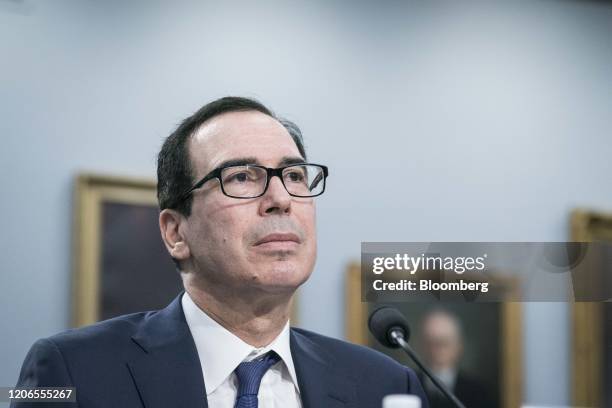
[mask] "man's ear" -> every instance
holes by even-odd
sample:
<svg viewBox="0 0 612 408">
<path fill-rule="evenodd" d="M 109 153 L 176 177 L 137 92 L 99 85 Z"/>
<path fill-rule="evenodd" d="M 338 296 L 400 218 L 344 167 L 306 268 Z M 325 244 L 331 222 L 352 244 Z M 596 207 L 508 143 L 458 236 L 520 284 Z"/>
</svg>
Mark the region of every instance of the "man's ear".
<svg viewBox="0 0 612 408">
<path fill-rule="evenodd" d="M 182 234 L 181 224 L 186 222 L 185 216 L 177 211 L 170 209 L 165 209 L 160 212 L 159 221 L 160 230 L 162 239 L 171 257 L 179 261 L 188 259 L 190 256 L 190 249 Z"/>
</svg>

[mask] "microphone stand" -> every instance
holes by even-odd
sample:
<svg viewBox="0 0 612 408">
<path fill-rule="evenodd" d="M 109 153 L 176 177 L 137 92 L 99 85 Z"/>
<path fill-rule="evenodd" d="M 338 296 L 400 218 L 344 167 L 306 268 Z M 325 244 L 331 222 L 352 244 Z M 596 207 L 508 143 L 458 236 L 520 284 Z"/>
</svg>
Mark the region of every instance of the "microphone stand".
<svg viewBox="0 0 612 408">
<path fill-rule="evenodd" d="M 452 394 L 446 388 L 425 366 L 419 359 L 416 354 L 405 340 L 404 335 L 402 330 L 397 328 L 392 328 L 389 332 L 389 337 L 404 350 L 417 365 L 429 378 L 440 391 L 458 408 L 467 408 Z"/>
</svg>

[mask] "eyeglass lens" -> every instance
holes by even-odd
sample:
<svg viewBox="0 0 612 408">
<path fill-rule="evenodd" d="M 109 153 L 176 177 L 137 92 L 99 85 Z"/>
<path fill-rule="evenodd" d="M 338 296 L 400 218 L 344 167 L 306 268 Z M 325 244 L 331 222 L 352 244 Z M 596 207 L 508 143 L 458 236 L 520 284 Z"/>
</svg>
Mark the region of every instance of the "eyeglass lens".
<svg viewBox="0 0 612 408">
<path fill-rule="evenodd" d="M 256 197 L 262 195 L 266 187 L 267 177 L 267 171 L 263 168 L 254 166 L 244 165 L 242 166 L 234 166 L 223 169 L 221 173 L 221 180 L 225 193 L 230 196 L 243 198 Z M 321 167 L 314 165 L 295 165 L 283 169 L 282 174 L 283 183 L 290 195 L 302 197 L 310 197 L 318 195 L 324 190 L 324 173 Z"/>
</svg>

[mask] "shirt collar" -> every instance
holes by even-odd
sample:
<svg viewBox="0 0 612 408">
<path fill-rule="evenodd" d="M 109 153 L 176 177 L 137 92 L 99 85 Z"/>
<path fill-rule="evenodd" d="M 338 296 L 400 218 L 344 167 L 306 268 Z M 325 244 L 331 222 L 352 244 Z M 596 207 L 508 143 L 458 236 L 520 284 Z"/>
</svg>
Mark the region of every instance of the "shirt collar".
<svg viewBox="0 0 612 408">
<path fill-rule="evenodd" d="M 457 372 L 455 368 L 447 368 L 445 369 L 436 371 L 432 370 L 437 378 L 448 388 L 453 389 L 456 381 Z"/>
<path fill-rule="evenodd" d="M 244 360 L 253 359 L 271 350 L 275 351 L 281 358 L 298 392 L 299 388 L 290 349 L 290 338 L 289 321 L 281 332 L 268 346 L 261 348 L 256 348 L 248 344 L 222 326 L 200 309 L 193 301 L 186 291 L 182 297 L 181 301 L 186 320 L 194 340 L 202 368 L 206 391 L 208 396 L 215 391 L 232 373 L 237 366 Z"/>
</svg>

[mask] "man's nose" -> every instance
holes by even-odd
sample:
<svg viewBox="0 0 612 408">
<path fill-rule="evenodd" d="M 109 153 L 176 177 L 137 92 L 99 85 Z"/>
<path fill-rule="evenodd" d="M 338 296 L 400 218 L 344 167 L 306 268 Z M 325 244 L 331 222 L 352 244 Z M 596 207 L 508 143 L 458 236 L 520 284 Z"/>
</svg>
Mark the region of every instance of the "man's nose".
<svg viewBox="0 0 612 408">
<path fill-rule="evenodd" d="M 269 181 L 269 184 L 266 192 L 262 197 L 260 207 L 260 213 L 261 215 L 277 213 L 278 214 L 290 213 L 292 198 L 285 188 L 280 178 L 274 175 Z"/>
</svg>

